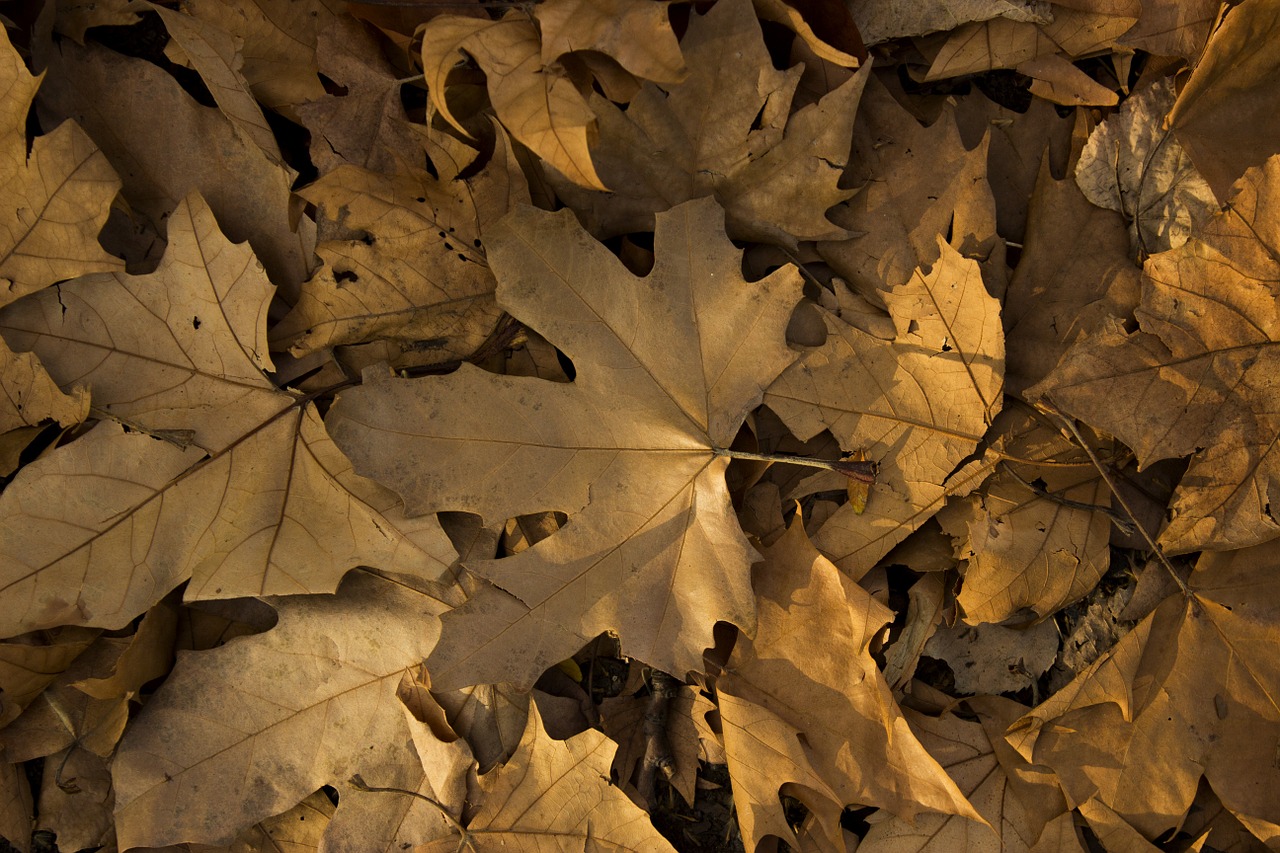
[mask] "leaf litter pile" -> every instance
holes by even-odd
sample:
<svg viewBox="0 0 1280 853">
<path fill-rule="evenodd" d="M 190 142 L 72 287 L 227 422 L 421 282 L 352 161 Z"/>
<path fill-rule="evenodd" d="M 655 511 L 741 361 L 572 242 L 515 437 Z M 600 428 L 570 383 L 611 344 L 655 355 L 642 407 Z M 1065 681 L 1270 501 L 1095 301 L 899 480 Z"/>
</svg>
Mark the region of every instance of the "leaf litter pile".
<svg viewBox="0 0 1280 853">
<path fill-rule="evenodd" d="M 50 0 L 6 5 L 0 63 L 0 473 L 0 834 L 14 850 L 329 850 L 1266 851 L 1280 845 L 1280 351 L 1280 2 L 1187 0 L 853 0 L 840 2 L 593 0 L 441 7 L 306 0 Z"/>
</svg>

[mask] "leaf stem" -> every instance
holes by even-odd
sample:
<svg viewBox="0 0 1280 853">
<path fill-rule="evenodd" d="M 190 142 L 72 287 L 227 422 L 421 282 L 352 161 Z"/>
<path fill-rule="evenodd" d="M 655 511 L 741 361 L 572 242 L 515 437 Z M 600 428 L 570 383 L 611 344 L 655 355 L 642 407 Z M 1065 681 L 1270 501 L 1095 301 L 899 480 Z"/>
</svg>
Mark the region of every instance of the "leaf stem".
<svg viewBox="0 0 1280 853">
<path fill-rule="evenodd" d="M 402 788 L 373 786 L 367 784 L 359 773 L 350 778 L 349 783 L 356 789 L 364 792 L 404 794 L 423 800 L 436 808 L 444 819 L 460 836 L 458 850 L 462 850 L 464 846 L 474 850 L 472 835 L 441 803 L 434 799 L 421 793 Z"/>
<path fill-rule="evenodd" d="M 871 461 L 841 460 L 828 460 L 811 457 L 776 454 L 766 454 L 714 447 L 711 449 L 715 455 L 738 459 L 792 464 L 829 470 L 839 473 L 853 480 L 874 485 L 878 471 L 878 463 Z"/>
</svg>

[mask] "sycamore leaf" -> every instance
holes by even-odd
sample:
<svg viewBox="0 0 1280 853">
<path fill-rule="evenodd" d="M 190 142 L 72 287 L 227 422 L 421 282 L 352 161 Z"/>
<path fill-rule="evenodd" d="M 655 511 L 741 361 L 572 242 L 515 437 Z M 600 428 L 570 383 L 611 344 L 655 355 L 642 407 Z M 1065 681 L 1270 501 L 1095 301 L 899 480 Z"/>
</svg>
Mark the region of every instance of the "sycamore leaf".
<svg viewBox="0 0 1280 853">
<path fill-rule="evenodd" d="M 1094 799 L 1150 839 L 1180 823 L 1203 775 L 1227 807 L 1239 817 L 1280 824 L 1280 810 L 1272 793 L 1280 783 L 1280 770 L 1272 759 L 1280 742 L 1280 667 L 1271 651 L 1280 598 L 1280 578 L 1274 548 L 1259 546 L 1243 550 L 1203 554 L 1189 580 L 1190 596 L 1173 595 L 1086 671 L 1011 727 L 1007 738 L 1027 760 L 1056 770 L 1071 806 Z"/>
<path fill-rule="evenodd" d="M 765 552 L 765 561 L 753 571 L 759 623 L 753 640 L 742 634 L 716 686 L 725 733 L 725 748 L 747 850 L 754 851 L 763 834 L 792 838 L 778 799 L 779 788 L 789 781 L 819 794 L 796 794 L 819 818 L 829 839 L 840 838 L 838 820 L 844 804 L 879 805 L 910 820 L 921 809 L 982 819 L 910 731 L 868 649 L 875 635 L 894 616 L 811 546 L 798 518 L 781 538 Z"/>
<path fill-rule="evenodd" d="M 89 413 L 90 397 L 87 389 L 80 386 L 73 387 L 69 394 L 63 394 L 34 353 L 14 353 L 0 337 L 0 430 L 0 434 L 25 426 L 35 426 L 47 419 L 54 419 L 64 426 L 71 426 L 83 422 Z"/>
<path fill-rule="evenodd" d="M 444 15 L 430 20 L 422 34 L 423 67 L 432 102 L 445 119 L 464 133 L 468 133 L 450 110 L 446 93 L 446 78 L 464 50 L 486 73 L 488 92 L 495 114 L 512 136 L 556 169 L 570 181 L 594 189 L 605 190 L 587 149 L 595 131 L 595 118 L 582 96 L 560 66 L 544 66 L 538 29 L 523 12 L 514 9 L 501 21 Z"/>
<path fill-rule="evenodd" d="M 928 274 L 917 270 L 910 282 L 884 294 L 897 334 L 890 342 L 829 317 L 827 343 L 809 352 L 770 386 L 763 400 L 802 441 L 828 428 L 846 451 L 864 450 L 868 458 L 879 463 L 879 474 L 863 515 L 843 506 L 822 527 L 815 543 L 843 569 L 859 578 L 896 544 L 939 509 L 954 468 L 975 450 L 1001 405 L 1004 348 L 997 301 L 986 292 L 976 262 L 964 258 L 938 238 L 939 259 Z"/>
<path fill-rule="evenodd" d="M 1069 832 L 1062 847 L 1051 848 L 1064 853 L 1083 853 L 1084 848 L 1069 827 L 1071 818 L 1053 773 L 1029 764 L 1003 740 L 1004 728 L 1027 710 L 1024 706 L 1002 697 L 989 696 L 966 700 L 980 722 L 970 722 L 950 713 L 938 719 L 907 711 L 912 731 L 951 777 L 986 822 L 986 826 L 959 815 L 920 815 L 913 823 L 884 813 L 870 817 L 871 828 L 858 846 L 863 853 L 939 853 L 964 850 L 997 853 L 1025 853 L 1033 850 L 1051 822 L 1066 817 Z"/>
<path fill-rule="evenodd" d="M 345 573 L 356 565 L 372 565 L 433 581 L 450 563 L 451 549 L 434 518 L 404 519 L 393 494 L 351 472 L 350 465 L 329 439 L 314 408 L 287 410 L 220 454 L 201 462 L 201 454 L 103 424 L 72 444 L 25 467 L 0 497 L 0 528 L 7 546 L 0 558 L 0 635 L 70 623 L 120 628 L 181 582 L 191 577 L 189 599 L 333 591 Z"/>
<path fill-rule="evenodd" d="M 605 629 L 618 631 L 627 653 L 673 674 L 699 668 L 717 619 L 749 627 L 753 620 L 747 573 L 755 555 L 738 525 L 724 480 L 728 460 L 714 451 L 729 445 L 766 385 L 796 357 L 785 345 L 784 330 L 800 292 L 799 275 L 787 268 L 750 285 L 742 279 L 740 254 L 725 238 L 720 209 L 710 200 L 697 200 L 658 217 L 653 272 L 637 279 L 609 251 L 582 231 L 567 210 L 553 215 L 522 207 L 489 231 L 487 247 L 500 305 L 559 347 L 576 365 L 572 384 L 490 375 L 467 364 L 451 375 L 409 381 L 371 375 L 366 386 L 343 393 L 329 414 L 329 430 L 360 471 L 396 489 L 411 514 L 450 510 L 478 513 L 489 523 L 553 509 L 569 514 L 569 524 L 533 547 L 503 560 L 469 561 L 468 568 L 498 585 L 447 616 L 444 641 L 432 659 L 433 681 L 440 690 L 483 681 L 531 685 L 538 674 Z"/>
<path fill-rule="evenodd" d="M 607 54 L 633 75 L 654 82 L 667 84 L 680 82 L 687 74 L 680 48 L 668 19 L 668 2 L 635 3 L 628 0 L 548 0 L 532 9 L 539 26 L 541 38 L 541 58 L 545 66 L 550 66 L 566 52 L 589 50 Z"/>
<path fill-rule="evenodd" d="M 1117 321 L 1077 342 L 1047 379 L 1028 391 L 1028 397 L 1048 397 L 1062 409 L 1114 435 L 1133 448 L 1143 467 L 1161 459 L 1192 455 L 1192 461 L 1177 490 L 1169 523 L 1159 540 L 1172 553 L 1252 545 L 1280 535 L 1275 508 L 1280 507 L 1280 463 L 1275 376 L 1280 355 L 1280 314 L 1276 281 L 1280 281 L 1280 232 L 1269 213 L 1280 200 L 1280 157 L 1273 157 L 1263 168 L 1247 171 L 1230 206 L 1204 224 L 1196 236 L 1178 249 L 1153 256 L 1147 263 L 1137 315 L 1140 330 L 1128 335 Z"/>
<path fill-rule="evenodd" d="M 467 827 L 472 849 L 479 853 L 509 850 L 605 850 L 661 853 L 674 850 L 649 821 L 648 815 L 631 802 L 623 792 L 609 782 L 610 767 L 616 747 L 605 735 L 590 729 L 562 742 L 548 737 L 535 703 L 530 709 L 528 723 L 519 749 L 507 764 L 480 778 L 484 801 Z M 452 853 L 459 848 L 459 836 L 455 834 L 415 848 L 416 853 Z"/>
<path fill-rule="evenodd" d="M 90 389 L 95 405 L 110 414 L 152 430 L 191 430 L 195 444 L 215 453 L 292 404 L 293 396 L 279 391 L 262 371 L 272 369 L 265 333 L 267 306 L 275 291 L 248 245 L 228 242 L 201 196 L 193 194 L 181 204 L 169 220 L 170 244 L 160 267 L 151 275 L 137 276 L 115 273 L 86 276 L 31 297 L 0 312 L 0 331 L 15 348 L 34 351 L 61 386 L 83 385 Z"/>
<path fill-rule="evenodd" d="M 304 596 L 278 600 L 279 624 L 265 634 L 235 639 L 222 648 L 183 657 L 122 741 L 113 766 L 118 837 L 121 848 L 191 842 L 225 845 L 249 825 L 292 807 L 324 784 L 336 785 L 346 799 L 348 778 L 358 773 L 371 779 L 404 780 L 413 746 L 396 690 L 406 669 L 417 666 L 439 636 L 439 602 L 399 584 L 358 571 L 335 596 Z"/>
<path fill-rule="evenodd" d="M 862 70 L 822 99 L 787 116 L 801 68 L 785 72 L 773 68 L 750 0 L 724 0 L 702 16 L 693 16 L 681 45 L 690 74 L 679 84 L 646 84 L 624 112 L 601 96 L 591 96 L 591 108 L 599 119 L 599 142 L 592 146 L 593 160 L 611 194 L 593 193 L 552 178 L 557 191 L 598 237 L 653 229 L 653 215 L 691 198 L 714 195 L 725 209 L 733 236 L 792 245 L 798 240 L 829 239 L 846 235 L 825 217 L 825 211 L 853 194 L 836 186 L 848 160 L 853 118 L 869 69 Z"/>
<path fill-rule="evenodd" d="M 325 265 L 304 286 L 294 310 L 272 330 L 271 340 L 299 357 L 332 346 L 389 338 L 413 342 L 427 341 L 444 358 L 465 358 L 483 342 L 501 315 L 493 300 L 494 281 L 481 250 L 480 232 L 517 203 L 529 203 L 528 191 L 514 163 L 505 134 L 497 132 L 495 151 L 485 171 L 468 180 L 457 180 L 449 169 L 436 180 L 424 172 L 384 175 L 352 166 L 339 167 L 300 193 L 338 219 L 340 226 L 366 232 L 366 240 L 326 240 L 317 250 Z"/>
<path fill-rule="evenodd" d="M 41 80 L 30 75 L 5 31 L 0 34 L 0 90 L 6 94 L 0 101 L 0 186 L 5 187 L 5 203 L 0 211 L 0 306 L 64 278 L 92 272 L 104 272 L 124 267 L 122 261 L 107 254 L 96 241 L 121 183 L 103 153 L 76 124 L 67 121 L 52 132 L 36 139 L 28 155 L 25 132 L 26 119 Z"/>
</svg>

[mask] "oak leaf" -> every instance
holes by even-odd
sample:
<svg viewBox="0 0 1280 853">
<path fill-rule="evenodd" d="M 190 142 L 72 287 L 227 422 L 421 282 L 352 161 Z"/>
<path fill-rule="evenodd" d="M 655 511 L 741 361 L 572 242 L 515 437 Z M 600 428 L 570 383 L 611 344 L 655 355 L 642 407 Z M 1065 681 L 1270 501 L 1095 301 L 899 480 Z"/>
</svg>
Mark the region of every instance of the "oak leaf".
<svg viewBox="0 0 1280 853">
<path fill-rule="evenodd" d="M 974 451 L 1001 406 L 1004 351 L 998 304 L 986 291 L 976 262 L 964 258 L 939 238 L 936 245 L 941 255 L 928 273 L 918 269 L 907 284 L 884 293 L 896 332 L 895 340 L 883 340 L 828 315 L 828 339 L 823 346 L 810 351 L 770 386 L 763 400 L 800 439 L 807 439 L 828 428 L 846 452 L 862 450 L 879 464 L 879 474 L 863 515 L 844 505 L 821 527 L 814 542 L 844 570 L 859 578 L 896 544 L 941 508 L 944 498 L 964 477 L 953 479 L 953 470 Z M 819 474 L 825 485 L 833 479 Z"/>
<path fill-rule="evenodd" d="M 1158 541 L 1171 553 L 1252 545 L 1280 535 L 1274 507 L 1280 506 L 1280 455 L 1277 451 L 1277 356 L 1280 352 L 1280 322 L 1275 281 L 1280 280 L 1280 233 L 1268 213 L 1280 200 L 1280 157 L 1272 157 L 1264 167 L 1246 172 L 1230 205 L 1208 221 L 1183 247 L 1149 258 L 1143 277 L 1141 302 L 1135 313 L 1140 331 L 1127 334 L 1117 320 L 1077 342 L 1048 377 L 1026 393 L 1030 398 L 1047 397 L 1064 410 L 1128 443 L 1144 466 L 1161 459 L 1192 455 L 1192 461 L 1177 490 L 1169 523 Z M 1133 405 L 1114 405 L 1117 400 L 1133 401 Z"/>
<path fill-rule="evenodd" d="M 652 230 L 654 214 L 692 198 L 713 195 L 726 210 L 730 233 L 735 237 L 792 245 L 798 240 L 829 239 L 847 234 L 825 217 L 825 211 L 853 194 L 837 185 L 848 160 L 853 117 L 869 71 L 869 65 L 818 102 L 789 114 L 801 67 L 783 72 L 773 68 L 750 0 L 724 0 L 702 16 L 693 16 L 681 45 L 690 75 L 677 84 L 646 84 L 624 111 L 599 95 L 590 97 L 590 107 L 599 120 L 599 140 L 592 147 L 592 159 L 610 194 L 594 193 L 551 176 L 558 194 L 576 210 L 593 234 L 604 237 Z"/>
<path fill-rule="evenodd" d="M 280 623 L 265 634 L 237 639 L 222 648 L 182 658 L 122 741 L 113 766 L 119 846 L 159 846 L 186 841 L 226 845 L 251 824 L 287 810 L 324 784 L 337 785 L 344 800 L 349 794 L 348 778 L 357 773 L 393 785 L 415 787 L 422 771 L 405 758 L 413 748 L 397 690 L 406 669 L 417 665 L 437 641 L 441 604 L 427 595 L 360 571 L 352 575 L 336 596 L 299 596 L 275 601 Z"/>
<path fill-rule="evenodd" d="M 6 199 L 0 215 L 0 306 L 63 279 L 91 272 L 103 272 L 123 268 L 123 263 L 105 252 L 97 240 L 121 183 L 103 153 L 77 125 L 69 121 L 35 140 L 28 155 L 25 130 L 27 117 L 41 80 L 31 76 L 5 31 L 0 34 L 0 91 L 6 92 L 0 110 L 0 186 L 5 187 Z"/>
<path fill-rule="evenodd" d="M 1202 775 L 1228 808 L 1245 822 L 1280 823 L 1280 810 L 1269 793 L 1280 783 L 1280 771 L 1271 760 L 1257 760 L 1261 751 L 1270 757 L 1280 739 L 1280 711 L 1275 698 L 1280 687 L 1280 669 L 1270 653 L 1280 594 L 1274 548 L 1259 545 L 1248 549 L 1203 555 L 1188 580 L 1189 595 L 1174 594 L 1079 677 L 1011 726 L 1007 738 L 1027 760 L 1056 770 L 1071 806 L 1097 799 L 1101 817 L 1109 809 L 1149 839 L 1180 823 Z"/>
<path fill-rule="evenodd" d="M 522 207 L 491 229 L 486 243 L 500 305 L 559 347 L 575 363 L 576 379 L 568 384 L 486 374 L 468 364 L 452 375 L 405 381 L 371 374 L 365 386 L 342 394 L 330 413 L 327 426 L 359 470 L 397 490 L 411 514 L 449 510 L 479 513 L 489 523 L 548 509 L 568 513 L 569 524 L 535 546 L 504 560 L 470 561 L 468 568 L 497 585 L 447 616 L 443 645 L 432 657 L 433 681 L 440 690 L 483 681 L 531 685 L 540 673 L 604 630 L 617 630 L 627 653 L 673 674 L 699 668 L 717 619 L 749 627 L 754 619 L 746 573 L 755 556 L 735 518 L 723 476 L 729 460 L 715 451 L 727 447 L 768 383 L 796 357 L 784 342 L 784 330 L 800 292 L 799 276 L 790 268 L 748 285 L 741 276 L 740 255 L 724 235 L 721 210 L 709 199 L 684 204 L 658 218 L 653 272 L 639 279 L 577 225 L 568 210 L 552 215 Z"/>
<path fill-rule="evenodd" d="M 839 816 L 848 803 L 879 805 L 910 820 L 921 809 L 982 819 L 911 732 L 868 648 L 876 633 L 894 616 L 812 547 L 798 518 L 778 541 L 765 552 L 765 561 L 753 571 L 759 622 L 753 639 L 740 635 L 723 673 L 716 681 L 730 775 L 747 850 L 754 850 L 765 834 L 793 839 L 779 803 L 779 789 L 789 782 L 801 786 L 794 794 L 817 816 L 833 849 L 840 849 Z"/>
<path fill-rule="evenodd" d="M 609 781 L 610 767 L 616 747 L 604 734 L 590 729 L 564 741 L 552 740 L 545 731 L 536 705 L 532 705 L 521 745 L 509 763 L 481 777 L 483 800 L 474 818 L 467 824 L 465 837 L 477 853 L 507 850 L 565 850 L 670 851 L 674 850 L 657 831 L 643 812 Z M 453 853 L 461 842 L 456 830 L 453 834 L 415 848 L 415 853 Z"/>
</svg>

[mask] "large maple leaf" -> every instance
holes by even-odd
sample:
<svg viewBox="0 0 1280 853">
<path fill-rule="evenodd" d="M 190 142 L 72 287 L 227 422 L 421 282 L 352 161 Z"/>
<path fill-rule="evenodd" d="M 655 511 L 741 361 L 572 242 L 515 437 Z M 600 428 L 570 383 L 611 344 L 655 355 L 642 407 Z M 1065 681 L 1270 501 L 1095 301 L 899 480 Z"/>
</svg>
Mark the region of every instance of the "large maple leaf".
<svg viewBox="0 0 1280 853">
<path fill-rule="evenodd" d="M 566 528 L 510 559 L 469 562 L 468 567 L 497 585 L 447 616 L 442 649 L 432 656 L 433 683 L 440 689 L 480 682 L 533 682 L 539 673 L 603 630 L 618 630 L 628 653 L 675 674 L 698 668 L 717 620 L 753 625 L 749 567 L 756 557 L 735 517 L 723 476 L 729 460 L 715 451 L 727 447 L 768 384 L 795 358 L 783 335 L 801 288 L 797 272 L 785 268 L 758 282 L 743 281 L 740 254 L 725 237 L 721 208 L 707 198 L 682 205 L 658 217 L 654 269 L 639 279 L 579 227 L 568 210 L 552 215 L 523 207 L 492 229 L 486 244 L 500 304 L 563 350 L 574 362 L 577 378 L 569 384 L 491 375 L 467 364 L 452 375 L 411 380 L 377 377 L 340 397 L 327 420 L 333 436 L 359 470 L 400 492 L 410 514 L 447 510 L 476 512 L 491 522 L 550 508 L 570 515 Z"/>
</svg>

